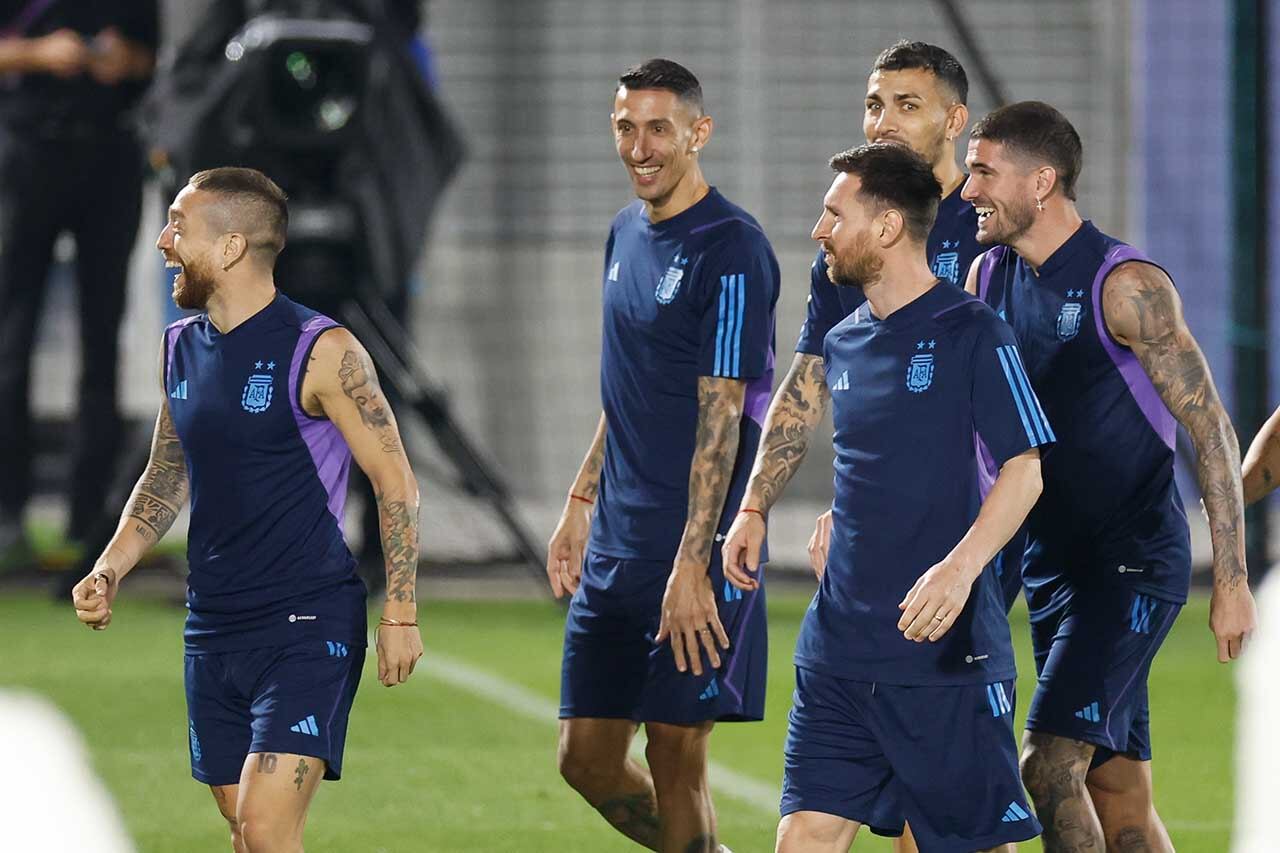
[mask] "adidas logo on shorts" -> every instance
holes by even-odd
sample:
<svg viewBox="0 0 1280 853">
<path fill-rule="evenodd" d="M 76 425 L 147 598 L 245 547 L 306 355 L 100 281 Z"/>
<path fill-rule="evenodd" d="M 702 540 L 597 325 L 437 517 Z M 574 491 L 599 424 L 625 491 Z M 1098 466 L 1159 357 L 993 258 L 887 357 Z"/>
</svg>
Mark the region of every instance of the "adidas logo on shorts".
<svg viewBox="0 0 1280 853">
<path fill-rule="evenodd" d="M 1006 811 L 1001 819 L 1002 822 L 1017 822 L 1028 819 L 1030 816 L 1027 811 L 1016 802 L 1011 802 Z"/>
<path fill-rule="evenodd" d="M 290 727 L 290 731 L 293 732 L 318 737 L 319 733 L 317 723 L 314 715 L 309 715 L 306 719 L 302 720 Z"/>
<path fill-rule="evenodd" d="M 1095 723 L 1100 722 L 1100 710 L 1098 701 L 1094 701 L 1081 709 L 1074 712 L 1074 717 Z"/>
</svg>

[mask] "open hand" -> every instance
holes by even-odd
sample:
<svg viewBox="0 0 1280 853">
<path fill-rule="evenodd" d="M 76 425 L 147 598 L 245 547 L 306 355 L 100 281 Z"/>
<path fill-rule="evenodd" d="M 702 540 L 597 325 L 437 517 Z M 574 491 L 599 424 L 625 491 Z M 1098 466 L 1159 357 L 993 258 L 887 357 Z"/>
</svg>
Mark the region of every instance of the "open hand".
<svg viewBox="0 0 1280 853">
<path fill-rule="evenodd" d="M 719 618 L 715 594 L 705 570 L 677 568 L 671 573 L 662 603 L 660 625 L 655 641 L 659 643 L 670 640 L 676 667 L 682 673 L 691 669 L 695 677 L 702 674 L 701 652 L 705 650 L 713 668 L 719 669 L 721 662 L 718 648 L 729 649 L 729 640 Z"/>
<path fill-rule="evenodd" d="M 950 556 L 934 565 L 918 579 L 899 606 L 903 613 L 897 626 L 908 640 L 921 643 L 926 639 L 933 643 L 943 637 L 952 626 L 964 609 L 977 573 L 965 569 L 955 558 Z"/>
<path fill-rule="evenodd" d="M 585 549 L 590 533 L 592 506 L 571 498 L 567 502 L 547 548 L 546 570 L 553 593 L 557 599 L 575 593 L 579 585 Z"/>
<path fill-rule="evenodd" d="M 828 559 L 833 523 L 831 510 L 827 510 L 817 518 L 814 531 L 809 541 L 807 548 L 810 564 L 817 579 L 821 581 L 826 569 Z"/>
</svg>

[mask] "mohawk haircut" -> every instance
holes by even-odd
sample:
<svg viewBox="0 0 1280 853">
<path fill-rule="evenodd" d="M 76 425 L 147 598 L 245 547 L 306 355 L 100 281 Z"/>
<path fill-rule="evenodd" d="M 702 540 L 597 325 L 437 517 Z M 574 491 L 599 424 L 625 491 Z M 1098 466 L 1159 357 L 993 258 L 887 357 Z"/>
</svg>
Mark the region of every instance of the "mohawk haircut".
<svg viewBox="0 0 1280 853">
<path fill-rule="evenodd" d="M 250 238 L 250 250 L 267 255 L 272 262 L 285 247 L 289 219 L 286 194 L 275 182 L 258 170 L 241 167 L 219 167 L 195 173 L 188 182 L 193 188 L 219 196 L 223 202 L 220 226 L 229 231 L 240 231 Z"/>
</svg>

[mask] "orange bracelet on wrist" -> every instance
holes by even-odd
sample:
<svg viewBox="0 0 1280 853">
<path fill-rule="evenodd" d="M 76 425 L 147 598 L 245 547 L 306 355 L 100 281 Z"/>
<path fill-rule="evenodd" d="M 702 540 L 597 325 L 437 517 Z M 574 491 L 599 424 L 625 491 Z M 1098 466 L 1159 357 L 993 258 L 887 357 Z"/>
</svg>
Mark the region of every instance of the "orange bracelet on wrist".
<svg viewBox="0 0 1280 853">
<path fill-rule="evenodd" d="M 759 515 L 762 519 L 766 519 L 766 514 L 762 511 L 758 509 L 752 508 L 744 508 L 739 510 L 739 514 L 748 513 L 753 513 Z"/>
<path fill-rule="evenodd" d="M 572 493 L 571 493 L 569 497 L 574 500 L 580 501 L 585 503 L 589 505 L 593 505 L 594 501 L 585 497 Z"/>
</svg>

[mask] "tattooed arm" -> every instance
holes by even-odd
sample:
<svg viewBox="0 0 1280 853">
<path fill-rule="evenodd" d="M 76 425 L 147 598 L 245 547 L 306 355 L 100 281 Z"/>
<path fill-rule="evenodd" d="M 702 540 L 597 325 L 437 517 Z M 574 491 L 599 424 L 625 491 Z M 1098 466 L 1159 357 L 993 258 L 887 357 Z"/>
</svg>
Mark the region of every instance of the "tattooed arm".
<svg viewBox="0 0 1280 853">
<path fill-rule="evenodd" d="M 88 575 L 73 588 L 73 601 L 80 621 L 97 630 L 105 629 L 111 622 L 111 607 L 121 581 L 137 564 L 145 553 L 162 538 L 172 525 L 188 496 L 189 486 L 184 454 L 169 413 L 166 397 L 162 395 L 162 401 L 154 429 L 150 455 L 146 468 L 134 487 L 114 535 Z M 161 350 L 161 371 L 165 353 Z"/>
<path fill-rule="evenodd" d="M 604 459 L 608 420 L 602 412 L 592 442 L 566 497 L 560 518 L 548 544 L 546 570 L 555 597 L 560 598 L 566 593 L 572 595 L 578 588 L 586 545 L 589 537 L 593 503 L 597 496 Z"/>
<path fill-rule="evenodd" d="M 73 589 L 73 599 L 80 621 L 98 630 L 105 629 L 111 622 L 111 606 L 121 581 L 137 564 L 145 553 L 162 538 L 172 525 L 188 496 L 189 486 L 184 455 L 168 411 L 167 400 L 162 400 L 153 435 L 150 457 L 146 469 L 134 487 L 115 533 L 89 574 Z"/>
<path fill-rule="evenodd" d="M 1246 454 L 1243 466 L 1243 493 L 1245 506 L 1249 506 L 1270 494 L 1280 483 L 1280 408 L 1266 422 L 1255 437 Z"/>
<path fill-rule="evenodd" d="M 1244 524 L 1239 448 L 1234 430 L 1221 403 L 1206 362 L 1183 317 L 1180 300 L 1168 276 L 1157 267 L 1139 261 L 1120 264 L 1105 281 L 1102 299 L 1107 328 L 1119 343 L 1131 347 L 1169 411 L 1187 429 L 1197 453 L 1197 475 L 1209 518 L 1213 552 L 1214 587 L 1211 603 L 1210 626 L 1217 639 L 1219 661 L 1224 662 L 1237 657 L 1256 625 L 1256 609 L 1248 586 L 1244 550 Z"/>
<path fill-rule="evenodd" d="M 677 668 L 683 673 L 688 666 L 696 676 L 702 673 L 699 640 L 715 669 L 721 665 L 715 640 L 723 648 L 728 648 L 728 639 L 720 620 L 708 572 L 716 529 L 725 504 L 738 449 L 746 385 L 742 380 L 703 376 L 698 379 L 698 415 L 694 450 L 690 468 L 686 524 L 662 605 L 660 625 L 655 642 L 670 639 Z"/>
<path fill-rule="evenodd" d="M 735 586 L 748 591 L 759 584 L 752 575 L 758 570 L 759 556 L 766 530 L 765 517 L 801 464 L 806 454 L 811 434 L 823 417 L 830 395 L 825 378 L 823 357 L 797 352 L 792 365 L 770 407 L 763 428 L 763 436 L 739 513 L 726 537 L 723 553 L 726 576 Z M 819 532 L 823 527 L 823 519 L 819 518 Z"/>
<path fill-rule="evenodd" d="M 321 334 L 313 348 L 300 396 L 308 414 L 327 417 L 343 435 L 355 459 L 372 483 L 378 507 L 387 581 L 383 618 L 400 622 L 416 622 L 416 585 L 419 533 L 419 496 L 417 482 L 405 453 L 394 416 L 381 389 L 370 356 L 348 330 L 336 327 Z M 386 687 L 405 682 L 423 651 L 417 627 L 382 627 L 377 633 L 379 679 Z"/>
<path fill-rule="evenodd" d="M 823 417 L 831 395 L 826 383 L 823 357 L 798 352 L 792 366 L 769 409 L 763 430 L 764 434 L 741 507 L 757 509 L 765 513 L 770 511 L 788 482 L 795 474 L 806 455 L 811 434 Z"/>
</svg>

